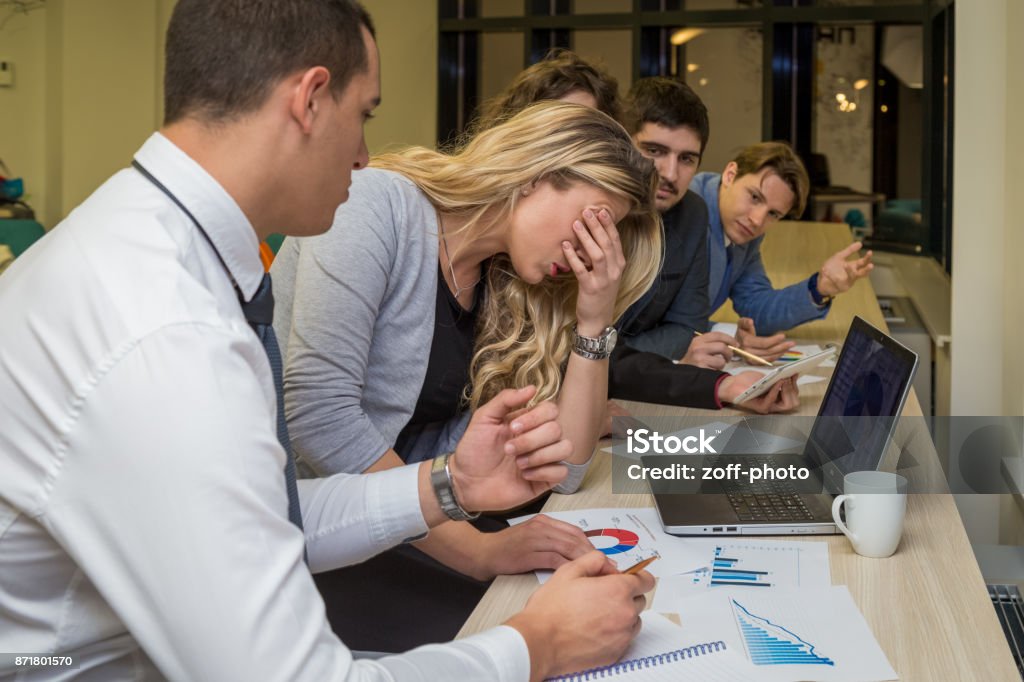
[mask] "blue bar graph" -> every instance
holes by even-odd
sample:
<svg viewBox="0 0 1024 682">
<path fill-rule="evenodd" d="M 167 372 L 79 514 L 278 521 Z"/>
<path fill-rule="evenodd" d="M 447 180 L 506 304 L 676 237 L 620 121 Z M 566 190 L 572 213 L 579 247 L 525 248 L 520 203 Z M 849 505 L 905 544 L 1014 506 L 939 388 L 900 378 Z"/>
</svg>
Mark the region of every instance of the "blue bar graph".
<svg viewBox="0 0 1024 682">
<path fill-rule="evenodd" d="M 785 665 L 789 664 L 834 666 L 835 662 L 828 658 L 817 654 L 814 646 L 793 632 L 765 618 L 753 614 L 736 600 L 731 601 L 752 662 L 756 665 Z"/>
<path fill-rule="evenodd" d="M 722 556 L 723 548 L 716 546 L 709 586 L 747 586 L 770 587 L 772 582 L 768 581 L 769 571 L 747 570 L 735 567 L 741 559 Z"/>
</svg>

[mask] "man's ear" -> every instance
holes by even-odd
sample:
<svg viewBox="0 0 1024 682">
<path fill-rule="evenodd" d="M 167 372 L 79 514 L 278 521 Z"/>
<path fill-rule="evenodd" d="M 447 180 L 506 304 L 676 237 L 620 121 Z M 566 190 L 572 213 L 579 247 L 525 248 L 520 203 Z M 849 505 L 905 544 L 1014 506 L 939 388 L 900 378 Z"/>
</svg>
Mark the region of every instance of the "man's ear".
<svg viewBox="0 0 1024 682">
<path fill-rule="evenodd" d="M 738 165 L 734 162 L 730 161 L 727 165 L 722 175 L 722 183 L 726 186 L 731 185 L 735 179 L 738 172 Z"/>
<path fill-rule="evenodd" d="M 324 98 L 331 96 L 328 87 L 330 80 L 330 73 L 328 69 L 322 66 L 314 66 L 301 73 L 298 83 L 292 93 L 289 110 L 292 116 L 299 124 L 304 134 L 308 134 L 312 131 L 313 123 L 322 105 Z"/>
</svg>

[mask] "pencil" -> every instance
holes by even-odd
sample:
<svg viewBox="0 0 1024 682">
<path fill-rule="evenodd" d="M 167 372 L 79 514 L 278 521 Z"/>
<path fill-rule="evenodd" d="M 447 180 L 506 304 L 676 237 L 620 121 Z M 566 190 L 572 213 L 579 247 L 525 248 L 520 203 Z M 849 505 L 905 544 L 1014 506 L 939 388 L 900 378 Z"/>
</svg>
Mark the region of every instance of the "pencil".
<svg viewBox="0 0 1024 682">
<path fill-rule="evenodd" d="M 660 557 L 658 555 L 654 555 L 637 563 L 621 572 L 622 574 L 634 575 Z"/>
<path fill-rule="evenodd" d="M 727 345 L 728 348 L 738 355 L 755 364 L 759 364 L 764 366 L 773 367 L 772 363 L 758 356 L 731 345 Z M 694 331 L 694 336 L 701 336 L 701 332 Z"/>
</svg>

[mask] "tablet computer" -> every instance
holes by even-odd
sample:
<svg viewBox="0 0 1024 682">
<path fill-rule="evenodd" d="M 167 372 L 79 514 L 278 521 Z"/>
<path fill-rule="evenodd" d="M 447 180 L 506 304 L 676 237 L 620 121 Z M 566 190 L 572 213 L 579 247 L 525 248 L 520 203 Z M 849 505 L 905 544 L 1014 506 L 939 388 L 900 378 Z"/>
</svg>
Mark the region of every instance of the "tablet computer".
<svg viewBox="0 0 1024 682">
<path fill-rule="evenodd" d="M 731 402 L 736 405 L 741 404 L 747 400 L 761 395 L 768 391 L 774 384 L 783 379 L 805 372 L 809 371 L 834 355 L 836 350 L 834 346 L 820 352 L 801 359 L 775 368 L 767 373 Z"/>
</svg>

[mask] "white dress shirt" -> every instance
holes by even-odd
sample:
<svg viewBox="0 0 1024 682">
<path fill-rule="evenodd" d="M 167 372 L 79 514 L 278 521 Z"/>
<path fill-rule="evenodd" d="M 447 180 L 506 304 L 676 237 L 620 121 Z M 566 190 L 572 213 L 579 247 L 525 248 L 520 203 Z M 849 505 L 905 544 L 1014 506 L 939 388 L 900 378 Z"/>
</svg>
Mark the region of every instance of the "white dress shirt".
<svg viewBox="0 0 1024 682">
<path fill-rule="evenodd" d="M 45 670 L 44 679 L 91 675 L 90 679 L 263 680 L 526 680 L 530 662 L 523 638 L 512 628 L 500 627 L 456 643 L 430 646 L 377 661 L 356 661 L 330 629 L 310 573 L 360 561 L 426 530 L 418 499 L 416 466 L 367 475 L 299 481 L 310 569 L 303 562 L 303 536 L 287 519 L 283 451 L 276 439 L 275 393 L 266 354 L 242 315 L 232 279 L 248 301 L 262 278 L 256 234 L 240 208 L 214 179 L 165 137 L 154 133 L 135 158 L 176 195 L 204 227 L 224 262 L 181 210 L 134 169 L 117 173 L 0 277 L 0 652 L 73 655 L 79 670 Z"/>
</svg>

